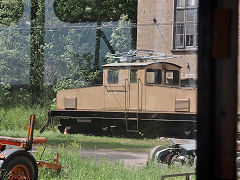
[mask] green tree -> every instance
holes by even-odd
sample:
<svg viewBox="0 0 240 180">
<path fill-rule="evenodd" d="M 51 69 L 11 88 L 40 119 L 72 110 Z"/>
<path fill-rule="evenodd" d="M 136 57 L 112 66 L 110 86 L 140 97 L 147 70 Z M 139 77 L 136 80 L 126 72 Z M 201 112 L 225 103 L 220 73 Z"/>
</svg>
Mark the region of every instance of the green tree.
<svg viewBox="0 0 240 180">
<path fill-rule="evenodd" d="M 44 26 L 45 22 L 45 0 L 31 0 L 31 31 L 30 36 L 31 34 L 30 47 L 30 54 L 31 58 L 30 65 L 30 85 L 32 93 L 32 103 L 38 103 L 41 98 L 43 95 L 44 85 L 43 87 L 44 79 L 44 48 L 45 42 L 44 44 L 45 30 Z"/>
<path fill-rule="evenodd" d="M 72 83 L 71 87 L 79 87 L 97 84 L 101 83 L 101 72 L 99 67 L 100 39 L 102 38 L 107 45 L 111 52 L 116 52 L 112 46 L 124 49 L 123 45 L 117 46 L 121 41 L 125 44 L 132 40 L 123 36 L 125 34 L 119 29 L 114 30 L 111 38 L 106 36 L 100 28 L 96 28 L 96 40 L 94 44 L 84 42 L 80 45 L 78 41 L 84 38 L 78 32 L 70 31 L 64 32 L 60 30 L 56 33 L 51 34 L 53 40 L 58 39 L 55 43 L 50 41 L 46 43 L 44 38 L 46 38 L 45 23 L 45 0 L 31 0 L 31 4 L 26 0 L 2 0 L 0 3 L 0 26 L 7 29 L 0 29 L 0 45 L 1 49 L 0 56 L 0 81 L 9 84 L 23 84 L 30 81 L 30 87 L 32 94 L 32 103 L 38 103 L 43 97 L 44 91 L 51 83 L 60 84 L 62 83 L 59 81 Z M 71 23 L 82 22 L 96 22 L 98 26 L 102 26 L 102 22 L 109 21 L 118 21 L 122 14 L 128 14 L 123 21 L 136 22 L 137 0 L 54 0 L 54 10 L 58 18 L 63 21 Z M 25 27 L 22 29 L 15 26 L 11 29 L 10 27 L 19 22 L 23 14 L 23 2 L 31 7 L 30 31 Z M 53 63 L 46 63 L 45 50 L 52 50 L 52 53 L 48 54 L 47 59 Z M 117 33 L 122 33 L 122 38 L 117 38 Z M 64 68 L 70 70 L 64 74 Z M 95 46 L 95 50 L 88 47 Z M 23 19 L 20 23 L 25 23 Z M 59 76 L 59 70 L 62 70 Z M 9 88 L 4 88 L 8 90 Z"/>
<path fill-rule="evenodd" d="M 137 0 L 55 0 L 54 2 L 55 12 L 58 18 L 65 22 L 73 22 L 71 23 L 80 22 L 97 22 L 97 26 L 100 27 L 102 22 L 114 21 L 118 21 L 122 14 L 127 14 L 128 19 L 135 24 L 137 20 Z M 100 38 L 103 37 L 103 33 L 100 28 L 97 28 L 96 35 L 96 42 L 94 67 L 97 71 L 99 68 L 99 62 L 100 42 Z M 132 48 L 136 48 L 136 28 L 132 30 Z M 109 48 L 113 52 L 114 51 Z"/>
<path fill-rule="evenodd" d="M 128 16 L 123 14 L 120 18 L 118 22 L 118 26 L 112 30 L 111 38 L 110 43 L 116 48 L 118 52 L 126 52 L 130 50 L 131 46 L 130 47 L 131 43 L 132 40 L 130 34 L 131 36 L 131 24 L 129 20 L 128 22 Z M 127 28 L 124 28 L 125 27 Z"/>
<path fill-rule="evenodd" d="M 1 108 L 4 107 L 14 106 L 20 103 L 29 103 L 29 93 L 24 94 L 24 100 L 20 100 L 21 92 L 15 89 L 19 89 L 19 85 L 24 86 L 29 82 L 29 30 L 25 29 L 18 28 L 17 24 L 22 22 L 26 18 L 23 15 L 23 1 L 17 0 L 12 0 L 10 1 L 6 0 L 2 0 L 0 3 L 0 50 L 0 93 L 0 104 Z"/>
<path fill-rule="evenodd" d="M 66 22 L 76 23 L 77 22 L 100 22 L 117 21 L 119 20 L 121 15 L 123 14 L 127 14 L 129 19 L 132 21 L 130 22 L 135 22 L 136 24 L 137 16 L 137 0 L 55 0 L 54 2 L 55 12 L 58 18 L 63 21 Z"/>
<path fill-rule="evenodd" d="M 1 0 L 0 3 L 0 27 L 8 27 L 16 24 L 21 18 L 23 14 L 23 2 L 20 0 L 10 0 L 12 1 L 6 0 Z"/>
</svg>

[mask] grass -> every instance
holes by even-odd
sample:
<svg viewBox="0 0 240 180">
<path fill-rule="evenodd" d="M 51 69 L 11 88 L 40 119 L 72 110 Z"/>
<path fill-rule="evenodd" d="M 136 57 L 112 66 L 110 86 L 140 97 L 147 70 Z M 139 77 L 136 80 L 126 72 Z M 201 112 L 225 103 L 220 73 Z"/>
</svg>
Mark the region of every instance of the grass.
<svg viewBox="0 0 240 180">
<path fill-rule="evenodd" d="M 137 139 L 119 138 L 101 137 L 81 135 L 82 134 L 74 135 L 68 135 L 66 136 L 60 133 L 59 132 L 55 134 L 50 131 L 46 131 L 42 134 L 38 133 L 38 130 L 43 126 L 46 121 L 47 115 L 46 108 L 42 108 L 38 106 L 32 107 L 17 107 L 9 109 L 0 109 L 0 136 L 19 137 L 26 137 L 29 116 L 34 113 L 36 114 L 35 130 L 34 137 L 47 137 L 48 144 L 53 146 L 57 146 L 61 144 L 67 145 L 73 142 L 79 143 L 82 148 L 91 149 L 108 149 L 132 151 L 138 151 L 147 152 L 152 147 L 156 145 L 161 145 L 165 147 L 169 145 L 169 141 L 165 138 L 149 139 Z"/>
<path fill-rule="evenodd" d="M 149 149 L 155 145 L 159 145 L 166 146 L 170 144 L 165 138 L 152 139 L 130 139 L 122 138 L 100 137 L 89 136 L 78 134 L 80 135 L 63 135 L 59 133 L 54 134 L 52 131 L 47 131 L 42 134 L 35 133 L 36 137 L 40 136 L 47 137 L 48 141 L 46 150 L 42 157 L 41 156 L 45 145 L 40 145 L 36 147 L 36 153 L 33 154 L 37 160 L 53 160 L 55 153 L 59 153 L 60 157 L 59 160 L 62 166 L 62 170 L 59 172 L 43 168 L 39 168 L 39 179 L 108 179 L 130 179 L 128 180 L 137 179 L 160 179 L 162 175 L 191 172 L 195 172 L 193 168 L 188 166 L 172 167 L 164 166 L 154 163 L 146 167 L 126 167 L 121 161 L 113 162 L 105 158 L 99 160 L 93 159 L 84 159 L 80 158 L 80 151 L 84 148 L 96 148 L 94 149 L 102 148 L 119 150 L 138 151 L 149 151 Z M 15 137 L 25 137 L 27 132 L 22 130 L 18 131 L 3 130 L 5 131 L 0 131 L 0 135 Z M 181 176 L 179 179 L 184 179 Z M 172 177 L 167 179 L 173 179 Z"/>
<path fill-rule="evenodd" d="M 84 159 L 80 158 L 80 153 L 81 149 L 110 149 L 124 151 L 133 151 L 148 152 L 153 146 L 160 145 L 164 147 L 169 146 L 170 142 L 166 138 L 146 139 L 136 139 L 122 138 L 106 137 L 88 136 L 80 134 L 74 135 L 64 135 L 58 132 L 55 134 L 51 131 L 45 131 L 42 135 L 36 129 L 34 135 L 36 137 L 47 137 L 47 148 L 41 160 L 51 159 L 54 157 L 57 151 L 60 155 L 60 162 L 63 168 L 60 172 L 57 172 L 43 168 L 39 168 L 39 179 L 132 179 L 160 179 L 162 175 L 179 173 L 194 172 L 194 168 L 185 166 L 183 167 L 168 167 L 153 163 L 149 166 L 136 168 L 137 167 L 127 167 L 121 162 L 111 162 L 106 159 L 107 158 L 98 160 L 94 159 Z M 18 107 L 6 110 L 2 109 L 0 111 L 0 136 L 19 137 L 26 137 L 27 133 L 27 128 L 29 116 L 30 114 L 35 113 L 37 118 L 35 129 L 42 127 L 46 120 L 46 108 L 41 108 L 37 106 L 29 108 L 23 107 Z M 37 151 L 34 155 L 37 160 L 40 160 L 40 159 L 44 146 L 42 145 L 37 146 Z M 185 178 L 176 178 L 180 180 Z"/>
<path fill-rule="evenodd" d="M 7 129 L 10 130 L 26 130 L 28 126 L 28 124 L 29 116 L 34 113 L 35 115 L 36 113 L 36 119 L 35 128 L 38 129 L 42 127 L 46 121 L 47 117 L 47 113 L 46 108 L 44 108 L 36 105 L 32 107 L 23 107 L 23 106 L 7 109 L 0 109 L 0 131 L 3 130 Z"/>
<path fill-rule="evenodd" d="M 46 137 L 47 139 L 47 144 L 56 147 L 60 145 L 68 145 L 73 143 L 73 142 L 77 143 L 82 147 L 80 148 L 91 149 L 110 149 L 124 151 L 129 151 L 148 152 L 153 146 L 160 145 L 164 147 L 170 146 L 170 142 L 166 138 L 146 139 L 139 139 L 119 138 L 109 137 L 89 136 L 80 134 L 72 135 L 64 135 L 58 132 L 56 133 L 51 132 L 53 131 L 46 131 L 42 134 L 35 130 L 34 135 L 36 137 Z M 5 130 L 1 130 L 0 132 L 0 136 L 19 137 L 26 137 L 27 133 L 27 131 L 19 130 L 20 131 Z"/>
<path fill-rule="evenodd" d="M 176 167 L 171 167 L 163 166 L 154 163 L 149 166 L 137 168 L 133 167 L 127 167 L 121 162 L 111 162 L 106 159 L 102 159 L 98 160 L 94 159 L 84 159 L 80 158 L 79 153 L 79 148 L 81 151 L 81 145 L 75 142 L 68 145 L 62 145 L 58 146 L 58 152 L 60 155 L 60 160 L 63 167 L 61 171 L 57 172 L 43 168 L 39 168 L 39 179 L 85 179 L 125 179 L 123 180 L 130 179 L 128 180 L 137 179 L 160 179 L 162 175 L 171 174 L 191 172 L 194 172 L 194 168 L 186 166 Z M 55 151 L 50 148 L 47 148 L 42 158 L 43 159 L 50 159 L 54 157 Z M 43 146 L 39 146 L 37 152 L 35 155 L 36 159 L 40 158 L 42 150 L 43 150 Z M 71 149 L 71 151 L 66 151 L 66 149 Z M 179 179 L 184 179 L 182 178 L 176 178 Z"/>
</svg>

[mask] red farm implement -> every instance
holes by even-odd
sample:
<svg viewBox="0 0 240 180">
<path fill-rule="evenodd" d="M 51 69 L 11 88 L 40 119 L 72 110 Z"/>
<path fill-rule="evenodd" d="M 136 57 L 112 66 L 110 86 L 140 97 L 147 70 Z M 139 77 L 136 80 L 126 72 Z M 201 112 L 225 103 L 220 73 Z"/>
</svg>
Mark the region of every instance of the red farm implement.
<svg viewBox="0 0 240 180">
<path fill-rule="evenodd" d="M 35 160 L 35 159 L 29 151 L 32 150 L 32 145 L 35 144 L 46 143 L 46 139 L 45 137 L 41 137 L 33 138 L 35 115 L 31 115 L 29 120 L 27 138 L 14 138 L 10 137 L 0 136 L 0 179 L 37 179 L 38 177 L 38 167 L 43 167 L 55 170 L 59 170 L 61 169 L 61 165 L 59 165 L 58 160 L 58 153 L 56 156 L 53 163 L 48 163 L 43 161 L 39 161 Z M 17 149 L 8 148 L 10 149 L 7 149 L 6 147 L 7 145 L 21 147 Z"/>
</svg>

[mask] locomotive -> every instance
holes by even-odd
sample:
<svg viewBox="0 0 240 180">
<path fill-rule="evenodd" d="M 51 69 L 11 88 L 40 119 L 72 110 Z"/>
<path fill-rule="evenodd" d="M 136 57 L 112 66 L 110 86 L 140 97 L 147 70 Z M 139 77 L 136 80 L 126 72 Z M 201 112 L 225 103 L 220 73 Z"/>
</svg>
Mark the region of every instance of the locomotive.
<svg viewBox="0 0 240 180">
<path fill-rule="evenodd" d="M 162 53 L 143 55 L 138 55 L 142 51 L 138 51 L 133 54 L 117 56 L 109 55 L 108 57 L 119 59 L 117 62 L 109 63 L 102 66 L 103 70 L 103 84 L 99 86 L 59 90 L 56 98 L 57 102 L 57 106 L 56 110 L 50 110 L 48 119 L 57 118 L 61 119 L 58 127 L 61 133 L 67 126 L 69 129 L 69 133 L 112 134 L 116 135 L 137 134 L 141 136 L 159 136 L 182 137 L 186 135 L 194 136 L 196 120 L 197 102 L 197 94 L 196 87 L 187 87 L 181 86 L 181 66 L 173 63 L 169 62 L 172 58 L 178 58 L 178 56 L 162 54 Z"/>
</svg>

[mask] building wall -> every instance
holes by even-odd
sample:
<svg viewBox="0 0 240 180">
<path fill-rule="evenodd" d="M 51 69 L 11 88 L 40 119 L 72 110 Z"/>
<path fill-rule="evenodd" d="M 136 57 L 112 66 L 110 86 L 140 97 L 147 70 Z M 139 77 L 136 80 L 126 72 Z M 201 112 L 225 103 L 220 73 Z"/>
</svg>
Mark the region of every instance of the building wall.
<svg viewBox="0 0 240 180">
<path fill-rule="evenodd" d="M 138 0 L 138 21 L 137 44 L 137 49 L 151 50 L 157 52 L 162 52 L 167 54 L 180 55 L 181 58 L 166 60 L 167 62 L 171 62 L 176 64 L 182 66 L 182 73 L 181 75 L 182 79 L 191 78 L 197 79 L 197 50 L 173 50 L 173 32 L 174 10 L 174 0 Z M 157 24 L 154 24 L 154 16 L 157 20 Z"/>
</svg>

